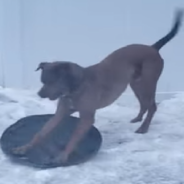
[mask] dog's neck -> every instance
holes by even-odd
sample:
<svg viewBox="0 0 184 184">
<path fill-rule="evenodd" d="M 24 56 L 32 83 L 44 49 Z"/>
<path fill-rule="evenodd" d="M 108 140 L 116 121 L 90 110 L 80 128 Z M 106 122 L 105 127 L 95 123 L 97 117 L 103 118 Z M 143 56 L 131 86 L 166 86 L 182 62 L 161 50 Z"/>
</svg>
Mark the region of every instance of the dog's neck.
<svg viewBox="0 0 184 184">
<path fill-rule="evenodd" d="M 77 95 L 78 96 L 83 90 L 84 89 L 84 85 L 86 78 L 85 73 L 86 73 L 84 70 L 83 75 L 81 75 L 79 81 L 78 79 L 78 83 L 75 88 L 76 89 L 72 89 L 74 90 L 67 92 L 69 93 L 63 94 L 62 93 L 61 98 L 63 98 L 67 99 L 70 105 L 70 108 L 73 109 L 74 109 L 74 105 L 73 101 Z"/>
<path fill-rule="evenodd" d="M 68 93 L 61 95 L 61 98 L 64 98 L 68 100 L 69 104 L 71 104 L 71 108 L 75 108 L 74 107 L 73 99 L 74 101 L 77 97 L 78 96 L 85 90 L 86 84 L 88 84 L 90 80 L 95 80 L 94 74 L 93 70 L 94 72 L 94 66 L 96 69 L 96 65 L 88 67 L 86 67 L 82 68 L 82 72 L 80 76 L 77 77 L 79 77 L 75 86 L 75 88 L 72 88 L 74 89 L 68 91 Z"/>
</svg>

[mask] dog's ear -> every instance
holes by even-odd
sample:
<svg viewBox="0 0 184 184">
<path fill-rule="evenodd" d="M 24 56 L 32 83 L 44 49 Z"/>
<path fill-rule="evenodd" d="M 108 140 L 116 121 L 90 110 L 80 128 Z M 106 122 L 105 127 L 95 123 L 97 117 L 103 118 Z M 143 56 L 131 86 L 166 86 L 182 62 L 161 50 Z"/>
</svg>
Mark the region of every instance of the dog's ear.
<svg viewBox="0 0 184 184">
<path fill-rule="evenodd" d="M 36 70 L 34 71 L 37 71 L 41 69 L 43 70 L 44 68 L 48 63 L 49 62 L 41 62 L 38 66 Z"/>
</svg>

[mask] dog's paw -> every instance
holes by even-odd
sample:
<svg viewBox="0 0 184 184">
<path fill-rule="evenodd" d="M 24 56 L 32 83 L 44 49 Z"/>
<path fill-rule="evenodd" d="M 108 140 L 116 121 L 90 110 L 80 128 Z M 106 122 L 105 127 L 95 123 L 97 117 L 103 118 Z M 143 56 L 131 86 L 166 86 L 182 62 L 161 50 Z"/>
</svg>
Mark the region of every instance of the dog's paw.
<svg viewBox="0 0 184 184">
<path fill-rule="evenodd" d="M 15 148 L 13 148 L 12 151 L 14 154 L 21 155 L 25 155 L 29 148 L 29 146 L 27 145 L 23 146 L 22 146 Z"/>
<path fill-rule="evenodd" d="M 53 158 L 52 163 L 53 164 L 58 164 L 59 163 L 66 164 L 68 160 L 68 154 L 67 154 L 64 152 L 62 152 L 62 153 L 57 156 L 58 157 Z"/>
<path fill-rule="evenodd" d="M 135 133 L 144 134 L 148 132 L 148 129 L 144 127 L 142 127 L 138 128 L 135 132 Z"/>
<path fill-rule="evenodd" d="M 129 122 L 134 123 L 141 122 L 142 120 L 142 118 L 141 117 L 137 117 L 133 119 Z"/>
</svg>

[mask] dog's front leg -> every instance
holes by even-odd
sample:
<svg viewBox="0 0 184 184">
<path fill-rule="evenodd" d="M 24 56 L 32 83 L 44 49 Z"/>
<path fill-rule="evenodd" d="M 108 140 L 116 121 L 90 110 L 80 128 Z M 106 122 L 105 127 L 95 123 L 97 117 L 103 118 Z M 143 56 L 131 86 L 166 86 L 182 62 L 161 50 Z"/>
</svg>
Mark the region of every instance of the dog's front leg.
<svg viewBox="0 0 184 184">
<path fill-rule="evenodd" d="M 68 159 L 68 158 L 72 152 L 73 152 L 77 145 L 90 129 L 93 124 L 94 124 L 95 120 L 95 111 L 81 111 L 80 113 L 79 111 L 80 117 L 80 122 L 76 128 L 67 145 L 66 146 L 65 150 L 56 158 L 54 162 L 61 162 L 65 163 Z"/>
<path fill-rule="evenodd" d="M 36 134 L 29 143 L 20 147 L 16 148 L 13 149 L 13 152 L 17 154 L 25 154 L 26 150 L 27 151 L 42 141 L 46 136 L 47 135 L 61 122 L 65 115 L 67 115 L 69 112 L 68 100 L 64 98 L 59 99 L 59 100 L 55 115 L 45 124 L 41 130 L 41 131 Z"/>
</svg>

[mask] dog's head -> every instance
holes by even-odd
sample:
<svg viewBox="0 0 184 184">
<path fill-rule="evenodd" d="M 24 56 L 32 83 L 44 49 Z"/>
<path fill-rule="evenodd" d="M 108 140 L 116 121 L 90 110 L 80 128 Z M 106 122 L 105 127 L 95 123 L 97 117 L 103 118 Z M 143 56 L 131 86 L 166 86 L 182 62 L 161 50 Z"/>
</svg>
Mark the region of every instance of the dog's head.
<svg viewBox="0 0 184 184">
<path fill-rule="evenodd" d="M 74 63 L 70 62 L 62 62 L 57 61 L 59 62 L 51 62 L 53 63 L 47 62 L 41 62 L 36 70 L 37 71 L 41 69 L 42 70 L 41 77 L 41 81 L 43 84 L 42 88 L 39 90 L 38 95 L 42 98 L 48 98 L 51 100 L 55 100 L 63 95 L 67 95 L 70 94 L 76 90 L 79 86 L 82 80 L 84 71 L 82 67 Z"/>
</svg>

